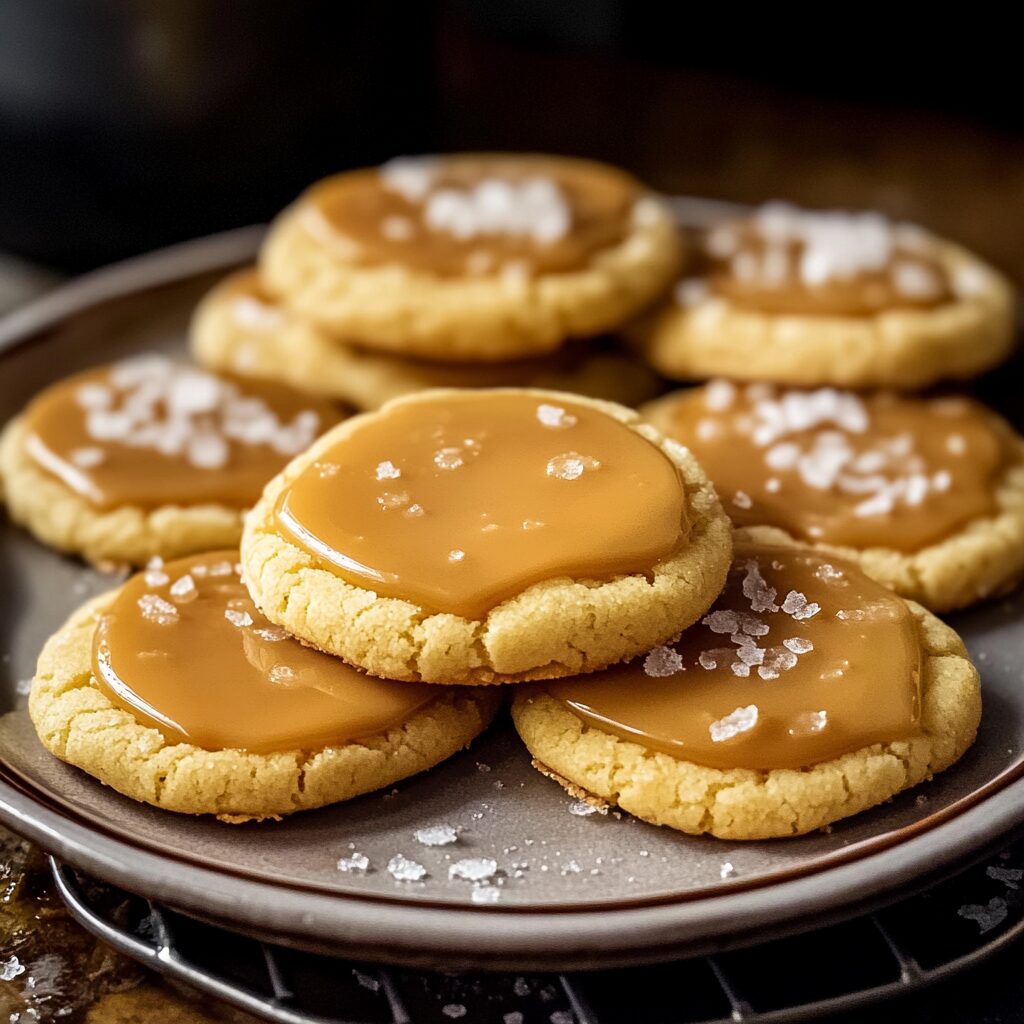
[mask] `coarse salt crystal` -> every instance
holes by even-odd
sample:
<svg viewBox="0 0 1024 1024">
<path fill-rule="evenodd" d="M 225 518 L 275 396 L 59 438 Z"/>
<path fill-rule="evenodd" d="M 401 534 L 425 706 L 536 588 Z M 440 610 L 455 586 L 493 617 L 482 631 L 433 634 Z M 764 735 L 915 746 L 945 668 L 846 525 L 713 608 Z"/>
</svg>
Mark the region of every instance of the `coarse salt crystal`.
<svg viewBox="0 0 1024 1024">
<path fill-rule="evenodd" d="M 425 827 L 415 830 L 414 835 L 415 840 L 425 846 L 433 847 L 450 845 L 458 841 L 460 831 L 458 827 L 448 824 L 441 824 Z"/>
<path fill-rule="evenodd" d="M 434 453 L 433 460 L 434 464 L 439 468 L 445 470 L 453 470 L 462 467 L 465 461 L 463 455 L 463 449 L 456 447 L 445 447 Z"/>
<path fill-rule="evenodd" d="M 500 889 L 495 886 L 482 886 L 473 889 L 471 896 L 471 901 L 476 904 L 493 904 L 498 902 L 500 898 Z"/>
<path fill-rule="evenodd" d="M 146 594 L 138 599 L 137 603 L 144 618 L 148 621 L 161 625 L 173 624 L 178 621 L 178 610 L 174 605 L 155 594 Z"/>
<path fill-rule="evenodd" d="M 751 603 L 751 610 L 755 612 L 773 612 L 778 611 L 778 605 L 774 603 L 778 591 L 773 587 L 769 587 L 763 576 L 759 565 L 755 559 L 750 559 L 745 564 L 745 575 L 742 585 L 742 591 Z"/>
<path fill-rule="evenodd" d="M 460 549 L 453 549 L 449 552 L 448 561 L 455 563 L 463 561 L 465 558 L 465 552 Z"/>
<path fill-rule="evenodd" d="M 253 620 L 251 616 L 248 612 L 232 608 L 227 608 L 224 612 L 224 617 L 233 625 L 239 628 L 247 627 L 253 625 Z"/>
<path fill-rule="evenodd" d="M 683 660 L 680 654 L 672 648 L 665 646 L 653 648 L 646 656 L 643 663 L 643 669 L 646 675 L 657 678 L 670 676 L 685 670 Z"/>
<path fill-rule="evenodd" d="M 708 726 L 712 742 L 722 742 L 748 731 L 756 726 L 758 718 L 758 709 L 756 705 L 749 705 L 745 707 L 738 707 L 734 711 Z"/>
<path fill-rule="evenodd" d="M 253 631 L 258 637 L 269 642 L 278 642 L 286 639 L 290 636 L 285 629 L 275 626 L 257 628 Z"/>
<path fill-rule="evenodd" d="M 548 404 L 540 404 L 537 409 L 536 415 L 538 420 L 543 426 L 553 429 L 564 429 L 574 426 L 578 422 L 577 417 L 567 412 L 564 408 Z"/>
<path fill-rule="evenodd" d="M 367 873 L 371 865 L 369 858 L 366 855 L 359 852 L 353 852 L 349 856 L 341 858 L 337 861 L 337 870 L 343 873 L 352 873 L 363 874 Z"/>
<path fill-rule="evenodd" d="M 296 677 L 294 669 L 286 665 L 275 665 L 270 669 L 269 678 L 272 683 L 286 685 L 294 681 Z"/>
<path fill-rule="evenodd" d="M 375 475 L 377 480 L 396 479 L 401 476 L 401 471 L 389 459 L 381 462 L 377 465 Z M 334 466 L 335 472 L 341 467 Z"/>
<path fill-rule="evenodd" d="M 819 603 L 809 602 L 803 593 L 792 589 L 786 596 L 782 606 L 782 611 L 791 615 L 794 619 L 801 620 L 810 619 L 819 613 L 821 609 Z"/>
<path fill-rule="evenodd" d="M 189 599 L 195 597 L 197 590 L 193 577 L 187 573 L 173 582 L 169 589 L 171 596 L 180 601 Z"/>
<path fill-rule="evenodd" d="M 375 499 L 382 510 L 387 511 L 403 508 L 409 504 L 410 498 L 407 492 L 384 492 Z"/>
<path fill-rule="evenodd" d="M 404 855 L 397 854 L 388 861 L 387 870 L 396 881 L 419 881 L 428 876 L 427 869 L 421 864 L 405 857 Z"/>
<path fill-rule="evenodd" d="M 813 643 L 807 639 L 795 637 L 783 640 L 783 645 L 790 651 L 798 655 L 808 653 L 813 650 Z"/>
<path fill-rule="evenodd" d="M 748 510 L 751 508 L 753 503 L 750 495 L 743 491 L 736 491 L 733 497 L 732 502 L 735 506 L 741 509 Z"/>
<path fill-rule="evenodd" d="M 449 866 L 448 874 L 450 879 L 460 879 L 474 883 L 486 881 L 492 878 L 497 870 L 497 864 L 495 860 L 490 858 L 468 858 L 455 862 Z"/>
<path fill-rule="evenodd" d="M 569 481 L 577 479 L 583 475 L 585 471 L 593 471 L 599 469 L 601 464 L 598 459 L 572 451 L 554 457 L 548 461 L 546 469 L 547 476 Z"/>
<path fill-rule="evenodd" d="M 719 874 L 722 881 L 736 876 L 737 872 L 734 866 L 731 862 L 725 861 L 720 866 Z"/>
</svg>

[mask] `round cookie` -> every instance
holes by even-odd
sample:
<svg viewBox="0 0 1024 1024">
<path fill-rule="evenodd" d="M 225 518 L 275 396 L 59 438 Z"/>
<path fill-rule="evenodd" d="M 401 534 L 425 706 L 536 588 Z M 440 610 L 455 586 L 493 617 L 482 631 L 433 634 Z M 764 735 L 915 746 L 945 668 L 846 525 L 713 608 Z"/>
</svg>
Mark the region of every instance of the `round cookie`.
<svg viewBox="0 0 1024 1024">
<path fill-rule="evenodd" d="M 503 390 L 425 392 L 388 403 L 380 412 L 356 417 L 323 437 L 271 482 L 247 522 L 242 544 L 244 575 L 254 600 L 268 618 L 310 644 L 384 678 L 463 684 L 514 682 L 591 671 L 636 654 L 675 635 L 704 611 L 721 588 L 731 553 L 731 528 L 701 468 L 685 448 L 668 441 L 624 407 L 554 392 Z M 465 438 L 467 417 L 489 436 L 484 445 L 483 477 L 455 477 L 444 485 L 444 471 L 463 465 L 449 438 L 430 435 L 434 423 L 453 423 L 450 429 Z M 296 525 L 292 499 L 307 503 L 299 519 L 313 515 L 367 516 L 345 553 L 330 549 L 320 525 Z M 394 431 L 416 446 L 442 445 L 433 458 L 437 472 L 411 447 L 408 465 L 402 463 Z M 586 448 L 596 430 L 617 468 L 605 474 Z M 464 516 L 500 518 L 508 502 L 508 521 L 490 541 L 483 538 L 493 525 L 467 526 Z M 399 547 L 415 562 L 430 559 L 399 578 L 394 567 Z M 494 559 L 512 558 L 512 576 L 502 575 L 498 586 L 489 574 Z M 546 560 L 524 580 L 519 558 L 531 561 L 536 553 Z M 550 506 L 554 521 L 549 525 L 532 517 Z M 440 490 L 428 498 L 417 497 L 420 485 Z M 488 466 L 486 453 L 497 450 L 503 461 Z M 354 575 L 349 566 L 367 567 L 376 575 Z M 429 536 L 406 529 L 411 524 L 434 531 Z M 609 529 L 619 538 L 609 547 L 603 539 Z M 465 459 L 475 459 L 470 435 Z M 492 431 L 490 416 L 506 417 Z M 597 567 L 592 570 L 565 569 L 580 564 Z M 584 489 L 570 490 L 582 477 Z"/>
<path fill-rule="evenodd" d="M 94 563 L 145 564 L 152 556 L 171 557 L 238 544 L 245 510 L 255 502 L 264 483 L 292 457 L 340 417 L 333 403 L 304 396 L 280 384 L 215 375 L 152 354 L 77 374 L 46 389 L 0 434 L 0 469 L 9 515 L 44 543 L 59 550 L 79 554 Z"/>
<path fill-rule="evenodd" d="M 333 334 L 366 347 L 434 360 L 487 361 L 521 358 L 553 351 L 569 338 L 594 336 L 620 327 L 668 288 L 680 264 L 680 245 L 670 208 L 629 175 L 598 163 L 559 157 L 499 154 L 404 158 L 377 168 L 337 175 L 315 185 L 277 218 L 260 253 L 260 271 L 268 291 Z"/>
<path fill-rule="evenodd" d="M 251 269 L 235 273 L 216 286 L 196 309 L 189 338 L 193 357 L 208 369 L 284 382 L 300 390 L 340 400 L 359 409 L 374 410 L 393 398 L 428 388 L 520 386 L 562 390 L 633 406 L 654 397 L 664 389 L 661 380 L 646 366 L 617 347 L 593 342 L 570 343 L 547 357 L 506 362 L 468 363 L 426 361 L 352 346 L 334 338 L 301 315 L 270 298 L 261 287 L 257 272 Z"/>
<path fill-rule="evenodd" d="M 43 745 L 55 756 L 79 768 L 128 797 L 168 810 L 188 814 L 213 814 L 229 821 L 277 817 L 343 800 L 375 790 L 436 765 L 465 746 L 486 728 L 501 703 L 499 692 L 432 687 L 427 701 L 411 701 L 408 718 L 377 732 L 340 742 L 258 751 L 197 745 L 176 731 L 182 693 L 190 688 L 205 699 L 222 684 L 235 682 L 234 674 L 203 670 L 203 658 L 213 651 L 209 635 L 202 635 L 202 645 L 191 644 L 195 673 L 179 672 L 180 688 L 167 707 L 149 705 L 127 685 L 128 701 L 99 681 L 116 661 L 102 644 L 117 638 L 110 630 L 124 627 L 122 592 L 112 592 L 89 601 L 45 644 L 29 697 L 29 712 Z M 236 602 L 235 619 L 221 628 L 238 634 L 236 657 L 253 657 L 253 642 L 275 662 L 300 666 L 298 676 L 318 659 L 325 663 L 316 669 L 337 686 L 365 686 L 368 681 L 335 659 L 309 651 L 288 638 L 277 637 L 255 610 L 241 611 L 244 602 Z M 186 628 L 176 619 L 210 598 L 207 588 L 217 568 L 217 554 L 179 562 L 156 574 L 168 577 L 162 584 L 144 585 L 151 603 L 142 611 L 143 619 L 161 615 L 175 622 L 145 623 L 161 644 L 161 631 Z M 275 687 L 247 677 L 259 695 L 254 712 L 266 711 L 268 729 L 280 728 L 273 716 L 284 707 Z M 187 576 L 192 586 L 175 597 L 174 582 Z M 164 654 L 176 664 L 189 658 L 172 647 Z M 245 594 L 233 571 L 227 586 Z M 224 610 L 215 606 L 211 613 L 224 623 Z M 169 725 L 155 728 L 163 709 Z M 303 713 L 322 712 L 324 700 Z M 201 579 L 196 566 L 207 566 L 208 574 Z M 188 646 L 191 633 L 175 643 Z M 211 712 L 205 705 L 196 717 Z M 270 673 L 286 671 L 276 664 Z M 138 576 L 125 587 L 140 583 Z"/>
<path fill-rule="evenodd" d="M 992 411 L 967 398 L 920 398 L 882 393 L 860 395 L 828 389 L 809 391 L 715 381 L 703 388 L 676 392 L 646 405 L 641 413 L 664 433 L 691 447 L 718 489 L 740 537 L 767 543 L 805 543 L 858 563 L 867 574 L 902 595 L 940 612 L 963 607 L 1013 588 L 1024 575 L 1024 441 Z"/>
<path fill-rule="evenodd" d="M 1004 277 L 965 249 L 906 225 L 892 225 L 876 214 L 810 213 L 779 204 L 767 204 L 748 221 L 721 225 L 700 242 L 689 275 L 678 283 L 673 299 L 636 329 L 637 341 L 651 365 L 666 376 L 682 380 L 720 376 L 810 386 L 923 388 L 939 380 L 971 377 L 1003 360 L 1011 350 L 1014 336 L 1014 293 Z"/>
<path fill-rule="evenodd" d="M 686 729 L 709 728 L 707 747 L 721 746 L 711 765 L 687 757 L 685 744 L 670 753 L 630 738 L 640 726 L 611 725 L 597 717 L 606 710 L 610 683 L 597 676 L 554 684 L 550 693 L 540 685 L 517 690 L 511 713 L 537 767 L 579 798 L 618 806 L 641 819 L 692 834 L 709 834 L 729 840 L 755 840 L 804 834 L 883 802 L 953 764 L 973 742 L 981 714 L 980 679 L 956 633 L 920 606 L 889 595 L 888 601 L 904 605 L 904 613 L 919 641 L 920 688 L 917 721 L 912 730 L 870 736 L 872 723 L 855 723 L 872 741 L 857 747 L 856 731 L 826 739 L 833 712 L 817 711 L 780 717 L 777 706 L 745 705 L 709 725 L 690 705 L 717 693 L 718 709 L 741 703 L 760 687 L 765 702 L 784 700 L 787 667 L 764 678 L 735 678 L 735 684 L 755 684 L 743 696 L 733 693 L 728 672 L 710 684 L 693 674 L 725 669 L 715 658 L 727 652 L 741 668 L 757 661 L 758 645 L 776 642 L 776 636 L 755 636 L 773 616 L 748 611 L 730 652 L 709 650 L 693 661 L 691 647 L 659 648 L 610 682 L 633 683 L 631 698 L 648 707 L 645 721 L 658 721 L 689 708 Z M 808 550 L 738 544 L 737 566 L 759 552 L 766 584 L 777 582 L 768 567 L 773 560 L 807 556 L 825 573 L 810 596 L 821 601 L 817 613 L 833 630 L 839 604 L 841 628 L 859 630 L 857 614 L 870 621 L 870 603 L 862 609 L 842 609 L 844 584 L 888 594 L 850 565 L 828 562 Z M 841 690 L 827 697 L 827 689 L 851 685 L 851 679 L 839 679 L 842 643 L 819 647 L 798 638 L 788 641 L 790 663 L 821 657 L 822 703 L 845 700 Z M 795 737 L 802 746 L 821 742 L 826 758 L 795 767 L 732 767 L 772 749 L 785 761 L 784 747 Z M 878 701 L 887 700 L 905 716 L 906 708 L 892 702 L 884 649 L 869 675 L 858 662 L 844 671 L 861 671 L 860 687 L 876 687 Z M 721 618 L 736 602 L 718 603 L 704 622 L 713 634 L 708 643 L 728 644 Z M 783 626 L 781 632 L 809 633 L 806 617 Z M 887 717 L 878 728 L 890 728 L 897 711 L 886 708 Z M 912 709 L 913 691 L 899 696 Z M 760 743 L 764 749 L 744 753 L 751 743 Z M 573 688 L 568 697 L 558 691 L 568 682 Z M 870 641 L 860 638 L 860 659 Z M 871 628 L 891 628 L 879 618 Z M 760 650 L 763 668 L 771 651 Z M 834 600 L 821 596 L 834 586 Z M 621 687 L 612 694 L 630 693 Z"/>
</svg>

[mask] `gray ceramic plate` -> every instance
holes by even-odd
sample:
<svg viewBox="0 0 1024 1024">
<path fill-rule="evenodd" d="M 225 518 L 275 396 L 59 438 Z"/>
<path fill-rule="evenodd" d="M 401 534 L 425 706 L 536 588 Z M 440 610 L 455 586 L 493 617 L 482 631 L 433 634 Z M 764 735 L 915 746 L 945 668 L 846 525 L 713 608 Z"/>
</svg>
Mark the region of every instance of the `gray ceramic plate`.
<svg viewBox="0 0 1024 1024">
<path fill-rule="evenodd" d="M 182 909 L 284 942 L 372 959 L 439 966 L 576 968 L 629 963 L 734 945 L 854 912 L 925 880 L 987 846 L 1018 824 L 1024 794 L 1024 635 L 1015 627 L 1024 601 L 1019 595 L 956 618 L 983 670 L 987 704 L 979 741 L 955 769 L 882 807 L 820 833 L 789 841 L 737 844 L 687 837 L 615 815 L 577 815 L 560 789 L 534 772 L 507 721 L 502 720 L 469 751 L 391 791 L 276 823 L 235 826 L 171 815 L 131 802 L 45 754 L 32 732 L 21 695 L 41 644 L 79 602 L 117 581 L 49 552 L 6 523 L 0 526 L 2 697 L 0 725 L 0 819 L 91 874 Z M 224 270 L 253 256 L 260 233 L 246 230 L 187 245 L 89 276 L 0 321 L 0 422 L 19 409 L 38 388 L 74 369 L 151 347 L 181 353 L 189 314 L 197 299 Z M 497 873 L 488 887 L 448 878 L 451 863 L 466 858 L 495 860 Z M 461 827 L 458 844 L 428 848 L 414 839 L 414 830 L 439 823 Z M 425 866 L 428 876 L 417 882 L 395 880 L 386 865 L 399 853 Z M 369 872 L 340 871 L 336 863 L 356 851 L 370 859 Z"/>
</svg>

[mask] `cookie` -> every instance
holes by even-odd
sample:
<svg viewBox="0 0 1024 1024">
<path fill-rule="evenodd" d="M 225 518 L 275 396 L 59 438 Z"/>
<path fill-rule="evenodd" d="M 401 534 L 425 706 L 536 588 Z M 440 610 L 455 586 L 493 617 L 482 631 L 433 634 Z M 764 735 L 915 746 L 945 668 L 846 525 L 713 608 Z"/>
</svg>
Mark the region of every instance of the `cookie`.
<svg viewBox="0 0 1024 1024">
<path fill-rule="evenodd" d="M 957 634 L 922 607 L 892 594 L 848 564 L 809 549 L 738 542 L 728 585 L 710 613 L 675 645 L 653 649 L 645 658 L 593 675 L 517 689 L 512 711 L 516 727 L 541 770 L 586 799 L 616 805 L 642 819 L 691 834 L 750 840 L 801 835 L 876 805 L 950 767 L 974 741 L 981 713 L 979 676 Z"/>
<path fill-rule="evenodd" d="M 877 214 L 813 213 L 774 203 L 761 208 L 747 220 L 722 224 L 697 243 L 687 276 L 677 284 L 673 299 L 637 329 L 639 344 L 652 365 L 667 376 L 682 380 L 720 376 L 807 386 L 923 388 L 939 380 L 971 377 L 1000 362 L 1013 348 L 1014 293 L 1006 278 L 964 249 L 909 225 L 893 225 Z"/>
<path fill-rule="evenodd" d="M 384 678 L 446 683 L 500 683 L 588 672 L 629 657 L 674 636 L 703 613 L 719 590 L 730 560 L 732 530 L 704 474 L 687 449 L 668 441 L 624 407 L 555 392 L 498 389 L 422 392 L 346 422 L 323 437 L 269 484 L 246 524 L 242 545 L 244 574 L 254 600 L 268 618 L 310 644 Z"/>
<path fill-rule="evenodd" d="M 119 590 L 89 601 L 45 644 L 29 696 L 29 713 L 46 750 L 135 800 L 180 813 L 217 815 L 229 820 L 276 817 L 352 798 L 430 768 L 464 747 L 487 726 L 500 704 L 498 691 L 429 688 L 370 679 L 327 655 L 307 649 L 265 620 L 250 601 L 237 572 L 237 550 L 190 557 L 137 574 Z"/>
<path fill-rule="evenodd" d="M 230 276 L 206 297 L 196 311 L 190 335 L 192 356 L 208 369 L 282 382 L 304 391 L 334 398 L 360 409 L 375 409 L 395 397 L 433 387 L 538 387 L 571 392 L 633 406 L 656 396 L 664 389 L 661 380 L 650 369 L 611 342 L 571 342 L 549 356 L 505 362 L 474 363 L 434 362 L 359 348 L 336 339 L 265 293 L 254 270 L 245 270 Z"/>
<path fill-rule="evenodd" d="M 169 557 L 238 544 L 244 512 L 256 501 L 264 484 L 319 434 L 341 418 L 334 403 L 304 396 L 283 385 L 213 374 L 153 354 L 76 374 L 44 390 L 5 429 L 0 440 L 0 468 L 9 515 L 47 545 L 95 561 L 142 565 L 154 556 Z"/>
<path fill-rule="evenodd" d="M 966 398 L 921 398 L 883 393 L 858 394 L 830 389 L 798 390 L 759 384 L 740 386 L 721 380 L 702 388 L 672 394 L 645 406 L 642 413 L 664 433 L 690 447 L 718 488 L 724 507 L 743 536 L 771 543 L 803 542 L 859 563 L 866 573 L 897 592 L 936 611 L 948 611 L 1009 590 L 1024 576 L 1024 442 L 1005 422 L 981 404 Z"/>
<path fill-rule="evenodd" d="M 260 271 L 269 292 L 331 333 L 368 348 L 435 360 L 490 361 L 523 358 L 556 350 L 569 338 L 596 336 L 619 327 L 668 289 L 679 267 L 680 247 L 670 207 L 624 172 L 593 162 L 557 157 L 498 154 L 397 159 L 378 168 L 335 175 L 315 185 L 275 220 L 260 255 Z"/>
</svg>

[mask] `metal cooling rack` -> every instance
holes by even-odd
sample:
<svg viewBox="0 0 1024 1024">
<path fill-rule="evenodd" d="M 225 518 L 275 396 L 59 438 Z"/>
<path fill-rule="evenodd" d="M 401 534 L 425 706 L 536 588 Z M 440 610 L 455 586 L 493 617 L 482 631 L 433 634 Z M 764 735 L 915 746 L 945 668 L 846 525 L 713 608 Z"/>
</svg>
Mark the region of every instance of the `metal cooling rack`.
<svg viewBox="0 0 1024 1024">
<path fill-rule="evenodd" d="M 311 954 L 252 940 L 125 893 L 114 918 L 109 892 L 51 857 L 56 887 L 75 918 L 98 937 L 143 964 L 254 1015 L 282 1024 L 478 1024 L 735 1024 L 804 1021 L 904 994 L 975 965 L 1024 933 L 1024 845 L 1023 841 L 927 891 L 870 915 L 793 937 L 750 945 L 730 952 L 648 967 L 575 974 L 444 974 L 388 968 Z"/>
</svg>

